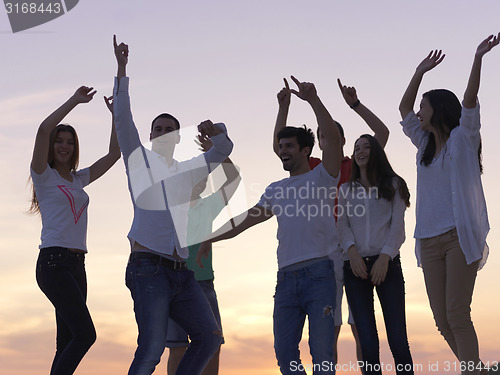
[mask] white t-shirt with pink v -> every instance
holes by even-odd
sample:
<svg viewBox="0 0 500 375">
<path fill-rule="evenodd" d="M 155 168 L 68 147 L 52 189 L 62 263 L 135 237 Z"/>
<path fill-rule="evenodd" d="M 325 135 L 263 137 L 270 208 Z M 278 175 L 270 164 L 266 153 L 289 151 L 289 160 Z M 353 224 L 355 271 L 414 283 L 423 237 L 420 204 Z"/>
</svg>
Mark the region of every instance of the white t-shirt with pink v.
<svg viewBox="0 0 500 375">
<path fill-rule="evenodd" d="M 31 168 L 31 176 L 39 204 L 42 222 L 41 241 L 39 248 L 43 248 L 56 246 L 82 250 L 86 252 L 87 214 L 87 209 L 89 202 L 89 198 L 83 188 L 89 184 L 90 174 L 89 168 L 87 168 L 71 173 L 73 181 L 71 182 L 61 177 L 57 171 L 47 165 L 45 171 L 41 174 L 37 174 Z"/>
</svg>

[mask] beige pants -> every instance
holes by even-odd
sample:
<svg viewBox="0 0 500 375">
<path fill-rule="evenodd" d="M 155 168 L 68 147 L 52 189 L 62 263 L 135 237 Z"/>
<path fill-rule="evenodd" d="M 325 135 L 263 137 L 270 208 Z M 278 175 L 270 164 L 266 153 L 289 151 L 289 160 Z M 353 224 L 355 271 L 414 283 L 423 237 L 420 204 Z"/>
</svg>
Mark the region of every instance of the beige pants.
<svg viewBox="0 0 500 375">
<path fill-rule="evenodd" d="M 479 362 L 479 352 L 477 336 L 470 316 L 472 297 L 479 261 L 467 265 L 465 258 L 459 244 L 456 228 L 438 236 L 421 240 L 421 250 L 422 264 L 428 297 L 437 327 L 462 365 L 462 374 L 479 374 L 479 371 L 474 369 Z"/>
</svg>

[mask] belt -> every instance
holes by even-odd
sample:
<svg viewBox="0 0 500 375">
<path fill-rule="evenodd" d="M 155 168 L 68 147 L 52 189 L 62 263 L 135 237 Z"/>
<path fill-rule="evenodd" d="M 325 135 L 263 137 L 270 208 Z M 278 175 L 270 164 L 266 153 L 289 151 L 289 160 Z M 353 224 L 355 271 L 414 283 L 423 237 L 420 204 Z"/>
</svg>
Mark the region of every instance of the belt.
<svg viewBox="0 0 500 375">
<path fill-rule="evenodd" d="M 71 256 L 75 256 L 79 258 L 82 257 L 84 258 L 86 253 L 83 250 L 79 249 L 74 249 L 65 247 L 55 246 L 50 246 L 52 247 L 48 247 L 42 248 L 40 249 L 40 253 L 58 253 L 62 254 L 63 253 Z"/>
<path fill-rule="evenodd" d="M 139 251 L 135 251 L 130 254 L 129 262 L 130 262 L 136 259 L 145 259 L 150 260 L 158 264 L 166 267 L 172 270 L 177 271 L 183 271 L 188 269 L 186 261 L 180 261 L 174 260 L 155 254 L 148 252 Z"/>
</svg>

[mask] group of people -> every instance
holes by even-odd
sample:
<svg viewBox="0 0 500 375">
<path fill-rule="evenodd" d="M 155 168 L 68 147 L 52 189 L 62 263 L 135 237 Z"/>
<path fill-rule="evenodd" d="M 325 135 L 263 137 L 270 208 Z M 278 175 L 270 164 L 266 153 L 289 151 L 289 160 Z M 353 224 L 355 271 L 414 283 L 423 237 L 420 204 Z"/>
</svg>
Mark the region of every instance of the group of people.
<svg viewBox="0 0 500 375">
<path fill-rule="evenodd" d="M 133 375 L 152 374 L 167 345 L 170 349 L 168 375 L 216 374 L 223 336 L 211 265 L 211 243 L 233 237 L 255 225 L 276 216 L 278 224 L 278 270 L 273 313 L 274 348 L 281 374 L 306 374 L 300 359 L 299 346 L 306 316 L 309 324 L 309 342 L 314 374 L 334 374 L 337 361 L 337 341 L 342 322 L 341 307 L 344 286 L 349 307 L 349 321 L 356 343 L 358 360 L 365 375 L 382 374 L 372 292 L 376 289 L 382 309 L 389 343 L 397 374 L 414 374 L 406 330 L 404 282 L 399 253 L 405 239 L 404 214 L 411 201 L 407 183 L 392 168 L 383 149 L 390 134 L 384 123 L 359 100 L 355 89 L 337 82 L 345 101 L 367 124 L 375 135 L 361 135 L 354 144 L 352 158 L 344 156 L 345 139 L 341 125 L 334 120 L 319 97 L 314 84 L 291 77 L 297 88 L 292 90 L 285 78 L 285 86 L 278 94 L 279 109 L 273 136 L 273 148 L 289 177 L 268 185 L 257 204 L 212 233 L 212 222 L 232 197 L 241 179 L 229 156 L 234 146 L 224 124 L 205 121 L 198 126 L 201 154 L 181 163 L 173 158 L 179 139 L 179 120 L 163 112 L 152 121 L 150 133 L 151 151 L 142 145 L 131 113 L 127 69 L 129 48 L 113 39 L 118 68 L 112 96 L 103 98 L 113 117 L 108 153 L 88 168 L 78 169 L 79 141 L 73 126 L 59 124 L 75 106 L 91 101 L 96 91 L 82 85 L 72 96 L 41 123 L 36 136 L 31 167 L 33 190 L 31 211 L 42 215 L 42 234 L 36 276 L 39 287 L 55 307 L 57 328 L 56 351 L 50 375 L 71 375 L 97 337 L 86 303 L 87 289 L 85 266 L 88 197 L 82 188 L 102 176 L 123 155 L 134 212 L 132 226 L 128 235 L 131 250 L 126 272 L 126 284 L 131 293 L 138 330 L 137 348 L 128 374 Z M 416 255 L 423 272 L 431 309 L 438 329 L 461 364 L 462 374 L 484 374 L 470 309 L 476 275 L 488 257 L 486 238 L 489 228 L 486 206 L 481 181 L 481 146 L 478 95 L 482 57 L 499 43 L 500 34 L 487 37 L 477 48 L 462 104 L 452 92 L 442 89 L 424 93 L 417 114 L 413 110 L 422 76 L 442 62 L 446 55 L 434 50 L 418 65 L 399 106 L 403 130 L 417 148 Z M 316 139 L 311 128 L 286 126 L 292 95 L 309 103 L 317 120 L 317 137 L 322 159 L 310 157 Z M 202 197 L 209 176 L 221 164 L 226 180 L 214 194 Z"/>
</svg>

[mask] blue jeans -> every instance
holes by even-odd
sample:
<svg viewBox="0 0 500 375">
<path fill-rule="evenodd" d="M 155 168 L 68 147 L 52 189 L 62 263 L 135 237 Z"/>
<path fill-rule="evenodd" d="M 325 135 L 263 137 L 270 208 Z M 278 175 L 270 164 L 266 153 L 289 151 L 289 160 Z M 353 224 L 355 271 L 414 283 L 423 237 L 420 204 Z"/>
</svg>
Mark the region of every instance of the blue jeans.
<svg viewBox="0 0 500 375">
<path fill-rule="evenodd" d="M 84 261 L 84 254 L 74 252 L 66 248 L 60 247 L 49 247 L 40 250 L 36 268 L 36 279 L 40 288 L 55 307 L 57 329 L 56 344 L 56 352 L 51 369 L 50 375 L 64 375 L 73 374 L 85 354 L 96 340 L 96 332 L 86 303 L 87 291 L 87 285 Z"/>
<path fill-rule="evenodd" d="M 336 286 L 333 262 L 327 258 L 313 263 L 309 261 L 301 268 L 297 268 L 293 265 L 278 271 L 273 318 L 274 330 L 274 344 L 277 361 L 282 374 L 306 374 L 302 367 L 300 357 L 299 347 L 306 315 L 309 322 L 309 344 L 314 374 L 335 374 L 335 364 L 333 350 L 335 341 L 334 314 L 336 299 Z M 304 368 L 310 368 L 312 364 L 305 364 Z"/>
<path fill-rule="evenodd" d="M 404 282 L 399 255 L 389 262 L 386 278 L 379 286 L 374 286 L 369 278 L 364 280 L 354 275 L 348 260 L 344 264 L 344 279 L 347 298 L 356 324 L 362 350 L 362 356 L 366 375 L 377 375 L 381 374 L 379 351 L 379 340 L 375 321 L 373 288 L 376 288 L 384 318 L 388 341 L 395 363 L 396 374 L 406 374 L 413 375 L 413 364 L 407 337 L 405 313 L 405 299 Z M 378 256 L 364 258 L 369 273 Z"/>
<path fill-rule="evenodd" d="M 167 348 L 171 348 L 186 347 L 189 345 L 189 341 L 187 333 L 176 323 L 171 319 L 169 319 L 167 334 L 166 345 Z M 221 320 L 217 297 L 214 287 L 214 279 L 210 280 L 203 280 L 197 281 L 211 307 L 212 312 L 220 329 L 222 330 Z M 221 344 L 224 344 L 224 339 L 222 336 L 222 340 Z"/>
<path fill-rule="evenodd" d="M 165 347 L 169 316 L 186 331 L 191 339 L 191 343 L 178 367 L 176 375 L 196 375 L 201 374 L 206 365 L 220 346 L 221 340 L 221 333 L 206 299 L 194 277 L 191 270 L 175 271 L 150 259 L 137 258 L 129 262 L 126 273 L 126 285 L 130 289 L 134 304 L 135 315 L 139 333 L 138 338 L 138 345 L 134 359 L 129 370 L 129 375 L 148 375 L 152 374 L 161 357 Z"/>
</svg>

